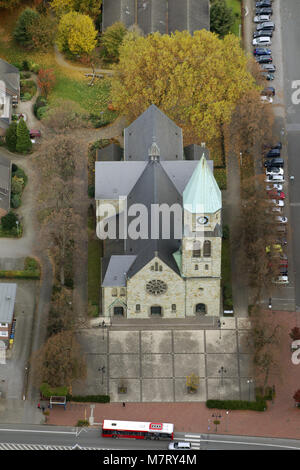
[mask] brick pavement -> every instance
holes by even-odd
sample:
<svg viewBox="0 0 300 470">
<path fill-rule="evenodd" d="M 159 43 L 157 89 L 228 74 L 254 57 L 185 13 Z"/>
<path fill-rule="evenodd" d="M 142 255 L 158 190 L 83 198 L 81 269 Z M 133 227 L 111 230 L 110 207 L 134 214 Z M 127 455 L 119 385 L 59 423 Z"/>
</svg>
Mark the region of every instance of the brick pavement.
<svg viewBox="0 0 300 470">
<path fill-rule="evenodd" d="M 273 405 L 270 401 L 266 412 L 239 411 L 231 411 L 228 416 L 226 424 L 225 411 L 221 411 L 221 423 L 218 427 L 218 433 L 223 434 L 242 435 L 263 436 L 289 438 L 300 438 L 300 410 L 294 406 L 293 395 L 300 386 L 300 365 L 292 365 L 291 358 L 289 331 L 296 325 L 300 326 L 300 319 L 299 314 L 287 312 L 265 312 L 266 319 L 273 325 L 279 324 L 281 328 L 281 339 L 280 344 L 276 349 L 276 357 L 278 368 L 270 377 L 269 384 L 276 386 L 276 397 Z M 212 420 L 211 415 L 214 410 L 208 410 L 204 403 L 127 403 L 124 408 L 121 403 L 111 403 L 109 404 L 96 404 L 94 411 L 95 422 L 99 423 L 104 419 L 109 419 L 171 422 L 175 424 L 175 431 L 183 432 L 208 433 L 208 419 Z M 59 408 L 52 409 L 46 423 L 54 425 L 66 425 L 75 426 L 78 420 L 89 416 L 89 404 L 80 404 L 70 403 L 65 411 Z M 212 423 L 210 433 L 214 433 L 214 427 Z"/>
</svg>

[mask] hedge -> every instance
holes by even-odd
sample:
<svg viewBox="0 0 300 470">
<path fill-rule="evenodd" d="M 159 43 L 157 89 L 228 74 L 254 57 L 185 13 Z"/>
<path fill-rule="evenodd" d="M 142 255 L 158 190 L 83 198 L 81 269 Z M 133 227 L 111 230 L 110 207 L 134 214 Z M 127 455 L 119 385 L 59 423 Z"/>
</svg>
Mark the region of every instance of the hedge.
<svg viewBox="0 0 300 470">
<path fill-rule="evenodd" d="M 26 279 L 40 279 L 40 272 L 38 271 L 28 271 L 22 270 L 24 271 L 0 271 L 0 278 L 7 278 Z"/>
<path fill-rule="evenodd" d="M 207 400 L 206 403 L 207 408 L 223 409 L 228 410 L 244 410 L 261 411 L 265 411 L 267 408 L 267 404 L 264 399 L 260 398 L 255 401 L 231 400 Z"/>
<path fill-rule="evenodd" d="M 81 402 L 108 403 L 110 402 L 110 396 L 108 395 L 95 395 L 77 396 L 67 395 L 67 399 L 68 401 Z"/>
</svg>

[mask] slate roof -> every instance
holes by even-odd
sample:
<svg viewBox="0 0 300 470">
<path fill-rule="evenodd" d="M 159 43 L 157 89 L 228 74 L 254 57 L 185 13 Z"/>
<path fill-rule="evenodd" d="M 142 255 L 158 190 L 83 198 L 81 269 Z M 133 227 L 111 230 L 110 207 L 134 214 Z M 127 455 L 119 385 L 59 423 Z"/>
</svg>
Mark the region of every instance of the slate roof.
<svg viewBox="0 0 300 470">
<path fill-rule="evenodd" d="M 119 196 L 127 196 L 142 173 L 145 169 L 147 164 L 146 162 L 132 162 L 95 162 L 95 197 L 97 200 L 104 199 L 118 199 Z"/>
<path fill-rule="evenodd" d="M 105 275 L 102 282 L 102 287 L 126 286 L 126 275 L 130 267 L 137 257 L 134 255 L 118 255 L 112 255 L 109 260 L 107 266 L 105 270 Z"/>
<path fill-rule="evenodd" d="M 138 0 L 135 4 L 135 0 L 103 0 L 103 5 L 102 28 L 104 30 L 109 26 L 118 21 L 122 21 L 127 28 L 136 23 L 142 30 L 145 35 L 158 31 L 162 34 L 169 34 L 173 32 L 187 30 L 192 34 L 195 30 L 210 29 L 209 0 Z"/>
<path fill-rule="evenodd" d="M 123 156 L 123 150 L 120 146 L 113 143 L 101 149 L 97 149 L 97 161 L 118 161 L 122 160 Z"/>
<path fill-rule="evenodd" d="M 17 285 L 12 283 L 0 283 L 0 323 L 11 323 L 13 319 L 13 315 L 16 296 Z"/>
<path fill-rule="evenodd" d="M 183 160 L 183 144 L 182 129 L 153 104 L 129 126 L 124 131 L 124 156 L 125 160 L 149 160 L 148 151 L 152 143 L 153 137 L 155 137 L 158 146 L 160 150 L 160 160 Z"/>
<path fill-rule="evenodd" d="M 18 69 L 12 65 L 2 59 L 0 59 L 0 80 L 4 81 L 6 85 L 7 91 L 19 96 L 20 92 L 20 73 Z"/>
<path fill-rule="evenodd" d="M 4 157 L 0 155 L 0 208 L 6 210 L 4 211 L 8 211 L 10 208 L 10 201 L 11 181 L 11 164 L 10 160 L 9 160 Z"/>
</svg>

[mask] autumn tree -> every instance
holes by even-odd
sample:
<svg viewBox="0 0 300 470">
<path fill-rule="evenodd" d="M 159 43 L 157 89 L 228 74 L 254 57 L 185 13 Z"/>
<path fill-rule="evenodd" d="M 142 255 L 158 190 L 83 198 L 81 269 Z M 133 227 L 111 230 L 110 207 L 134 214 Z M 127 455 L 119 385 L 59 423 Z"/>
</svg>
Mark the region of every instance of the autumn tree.
<svg viewBox="0 0 300 470">
<path fill-rule="evenodd" d="M 185 144 L 206 142 L 208 146 L 222 135 L 222 126 L 229 122 L 237 103 L 244 94 L 255 88 L 255 81 L 247 69 L 247 58 L 240 46 L 238 38 L 228 35 L 222 40 L 212 33 L 205 30 L 197 31 L 191 36 L 187 31 L 177 32 L 171 36 L 155 33 L 145 37 L 139 37 L 130 33 L 126 35 L 119 50 L 119 63 L 114 66 L 115 73 L 113 77 L 111 94 L 114 107 L 129 118 L 129 122 L 135 119 L 153 103 L 184 129 Z"/>
<path fill-rule="evenodd" d="M 97 32 L 92 20 L 89 16 L 72 11 L 62 16 L 58 27 L 57 42 L 60 51 L 73 54 L 74 55 L 88 54 L 92 52 L 95 47 L 97 42 L 96 40 Z"/>
<path fill-rule="evenodd" d="M 41 91 L 42 96 L 47 97 L 49 93 L 53 88 L 55 84 L 56 80 L 55 74 L 53 70 L 54 69 L 40 69 L 37 78 L 37 82 L 39 87 Z"/>
<path fill-rule="evenodd" d="M 294 327 L 291 331 L 289 335 L 290 337 L 293 341 L 298 340 L 300 340 L 300 328 L 298 327 Z"/>
<path fill-rule="evenodd" d="M 51 6 L 55 12 L 57 16 L 61 17 L 63 15 L 72 11 L 76 11 L 86 15 L 88 15 L 94 19 L 100 14 L 102 0 L 51 0 Z"/>
<path fill-rule="evenodd" d="M 101 44 L 103 48 L 103 53 L 106 59 L 117 61 L 119 57 L 119 49 L 126 34 L 127 30 L 124 24 L 120 22 L 116 22 L 104 31 L 101 37 Z"/>
<path fill-rule="evenodd" d="M 19 5 L 21 1 L 22 0 L 0 0 L 0 8 L 7 9 L 13 9 Z"/>
<path fill-rule="evenodd" d="M 210 8 L 210 30 L 215 33 L 222 37 L 229 33 L 231 28 L 233 25 L 235 20 L 234 15 L 232 8 L 228 6 L 225 0 L 212 0 Z"/>
<path fill-rule="evenodd" d="M 73 331 L 62 331 L 60 333 L 50 336 L 46 342 L 31 358 L 31 362 L 35 372 L 35 381 L 38 386 L 42 383 L 47 383 L 50 387 L 71 386 L 74 380 L 85 378 L 86 374 L 86 367 L 83 355 L 82 355 L 80 346 L 76 339 Z"/>
<path fill-rule="evenodd" d="M 39 20 L 32 24 L 28 26 L 28 31 L 31 37 L 32 43 L 32 47 L 35 49 L 46 52 L 53 46 L 55 39 L 57 31 L 57 20 L 50 15 L 44 14 L 39 16 Z"/>
<path fill-rule="evenodd" d="M 243 182 L 242 193 L 241 216 L 239 222 L 239 240 L 235 240 L 235 243 L 239 243 L 243 248 L 241 262 L 248 277 L 250 286 L 253 290 L 254 294 L 255 303 L 259 300 L 264 290 L 269 291 L 271 287 L 273 278 L 279 273 L 281 253 L 276 251 L 273 246 L 277 244 L 276 224 L 274 218 L 275 214 L 272 210 L 273 205 L 265 190 L 264 175 L 257 177 L 252 177 Z"/>
<path fill-rule="evenodd" d="M 230 120 L 226 127 L 227 138 L 230 142 L 232 148 L 238 156 L 240 152 L 253 154 L 254 156 L 257 145 L 261 149 L 262 144 L 272 140 L 272 131 L 274 120 L 274 113 L 272 107 L 269 103 L 262 102 L 260 98 L 260 92 L 254 89 L 249 91 L 241 97 L 237 103 Z"/>
</svg>

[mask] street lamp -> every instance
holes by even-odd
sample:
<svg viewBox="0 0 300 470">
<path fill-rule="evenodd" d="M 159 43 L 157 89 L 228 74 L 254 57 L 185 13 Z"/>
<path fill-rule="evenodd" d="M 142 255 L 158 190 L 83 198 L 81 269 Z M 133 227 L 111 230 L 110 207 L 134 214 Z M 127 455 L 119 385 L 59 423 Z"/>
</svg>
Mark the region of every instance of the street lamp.
<svg viewBox="0 0 300 470">
<path fill-rule="evenodd" d="M 104 380 L 105 366 L 104 366 L 100 368 L 98 368 L 99 373 L 100 372 L 102 372 L 102 386 L 104 382 Z"/>
<path fill-rule="evenodd" d="M 224 327 L 225 323 L 226 322 L 221 323 L 221 322 L 219 319 L 217 322 L 217 325 L 219 329 L 219 339 L 221 339 L 221 332 L 222 334 L 221 328 L 222 323 L 223 325 Z"/>
<path fill-rule="evenodd" d="M 17 219 L 16 223 L 17 227 L 17 235 L 19 235 L 19 222 Z"/>
<path fill-rule="evenodd" d="M 223 386 L 223 379 L 224 373 L 227 373 L 227 371 L 222 365 L 220 369 L 218 372 L 220 375 L 221 373 L 221 386 Z"/>
<path fill-rule="evenodd" d="M 230 411 L 227 410 L 226 413 L 225 419 L 226 417 L 225 424 L 225 432 L 229 431 L 228 430 L 228 416 Z"/>
<path fill-rule="evenodd" d="M 104 329 L 106 328 L 106 324 L 104 320 L 103 322 L 102 320 L 101 327 L 103 331 L 103 342 L 104 340 Z"/>
<path fill-rule="evenodd" d="M 249 379 L 248 378 L 247 383 L 249 386 L 249 402 L 250 400 L 250 389 L 252 382 L 253 384 L 253 379 Z"/>
</svg>

